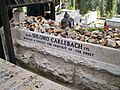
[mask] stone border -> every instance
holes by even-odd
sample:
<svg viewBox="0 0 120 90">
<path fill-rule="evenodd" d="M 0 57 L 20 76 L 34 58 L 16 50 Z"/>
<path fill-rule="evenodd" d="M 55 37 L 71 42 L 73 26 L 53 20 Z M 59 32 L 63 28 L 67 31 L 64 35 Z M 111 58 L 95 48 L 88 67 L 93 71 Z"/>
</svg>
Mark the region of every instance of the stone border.
<svg viewBox="0 0 120 90">
<path fill-rule="evenodd" d="M 82 57 L 68 53 L 61 51 L 53 50 L 47 47 L 38 46 L 38 45 L 31 43 L 19 40 L 17 40 L 16 43 L 16 55 L 19 60 L 19 61 L 23 63 L 34 71 L 40 73 L 38 74 L 43 73 L 48 76 L 54 79 L 59 80 L 66 83 L 69 83 L 78 88 L 90 88 L 88 89 L 80 89 L 83 90 L 119 90 L 120 84 L 120 67 L 106 63 L 95 60 L 90 59 Z"/>
<path fill-rule="evenodd" d="M 25 38 L 19 33 L 22 33 L 22 35 L 27 34 L 23 32 L 27 32 L 28 33 L 27 36 L 30 36 L 29 33 L 33 34 L 31 33 L 37 34 L 33 32 L 32 32 L 16 30 L 15 32 L 14 30 L 14 35 L 16 39 L 14 39 L 14 42 L 16 55 L 19 60 L 19 61 L 23 63 L 34 71 L 39 73 L 43 73 L 48 76 L 57 80 L 59 80 L 66 83 L 69 83 L 74 86 L 82 90 L 119 90 L 120 88 L 120 66 L 116 65 L 112 63 L 107 63 L 97 59 L 93 59 L 72 53 L 68 52 L 64 50 L 54 48 L 54 49 L 47 46 L 43 43 L 44 41 L 45 40 L 41 40 L 43 44 L 42 46 L 42 44 L 34 43 L 28 40 L 32 40 L 29 38 L 26 40 L 22 40 Z M 95 45 L 95 47 L 107 48 L 108 49 L 116 51 L 116 49 L 109 48 L 107 47 L 103 47 Z M 94 44 L 90 44 L 82 42 L 80 43 L 84 44 L 82 43 L 89 45 L 94 46 Z M 51 37 L 63 39 L 63 38 L 52 36 L 50 35 L 50 38 Z M 66 39 L 76 43 L 77 41 L 69 39 Z M 41 34 L 39 35 L 48 36 L 49 36 L 49 35 Z"/>
<path fill-rule="evenodd" d="M 56 49 L 59 51 L 67 52 L 70 53 L 80 56 L 96 60 L 105 62 L 111 64 L 118 65 L 119 67 L 120 63 L 120 50 L 116 49 L 103 46 L 98 45 L 85 42 L 74 40 L 66 38 L 62 38 L 62 37 L 55 36 L 39 33 L 28 31 L 24 31 L 13 29 L 15 35 L 13 35 L 16 39 L 21 40 L 28 42 L 33 43 L 44 46 L 49 48 L 53 48 L 53 50 Z"/>
</svg>

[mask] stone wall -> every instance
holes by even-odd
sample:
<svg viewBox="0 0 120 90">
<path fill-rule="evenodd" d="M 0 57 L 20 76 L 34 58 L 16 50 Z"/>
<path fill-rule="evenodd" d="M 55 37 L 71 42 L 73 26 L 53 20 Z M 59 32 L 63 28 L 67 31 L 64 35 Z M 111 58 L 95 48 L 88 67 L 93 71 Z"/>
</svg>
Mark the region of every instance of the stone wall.
<svg viewBox="0 0 120 90">
<path fill-rule="evenodd" d="M 43 73 L 47 75 L 49 75 L 49 77 L 56 79 L 65 83 L 68 83 L 76 87 L 81 90 L 120 90 L 120 66 L 110 64 L 96 60 L 91 59 L 83 57 L 66 52 L 55 49 L 50 48 L 41 46 L 36 44 L 30 43 L 20 40 L 15 40 L 14 47 L 15 45 L 15 51 L 16 55 L 20 62 L 24 63 L 25 65 L 29 67 L 33 70 L 39 73 Z"/>
</svg>

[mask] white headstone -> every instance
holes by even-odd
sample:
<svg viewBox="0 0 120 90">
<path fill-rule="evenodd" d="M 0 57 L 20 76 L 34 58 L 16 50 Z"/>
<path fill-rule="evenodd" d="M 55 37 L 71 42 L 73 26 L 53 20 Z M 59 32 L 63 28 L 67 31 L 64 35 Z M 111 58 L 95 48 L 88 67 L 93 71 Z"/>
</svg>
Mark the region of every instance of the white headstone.
<svg viewBox="0 0 120 90">
<path fill-rule="evenodd" d="M 89 12 L 89 13 L 85 15 L 85 24 L 89 24 L 96 21 L 97 19 L 97 12 L 95 10 L 94 12 L 93 11 Z"/>
</svg>

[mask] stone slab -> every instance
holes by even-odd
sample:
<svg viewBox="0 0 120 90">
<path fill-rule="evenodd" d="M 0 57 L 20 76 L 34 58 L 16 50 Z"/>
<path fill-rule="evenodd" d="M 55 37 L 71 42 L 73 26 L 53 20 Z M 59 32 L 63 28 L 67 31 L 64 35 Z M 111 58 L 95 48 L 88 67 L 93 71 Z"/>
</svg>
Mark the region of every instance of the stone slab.
<svg viewBox="0 0 120 90">
<path fill-rule="evenodd" d="M 19 67 L 8 62 L 1 59 L 0 60 L 0 90 L 73 90 L 71 89 L 56 83 L 47 79 L 37 75 L 33 73 L 23 69 Z"/>
<path fill-rule="evenodd" d="M 120 27 L 120 18 L 114 18 L 110 19 L 106 19 L 105 21 L 107 25 L 107 26 L 112 27 Z"/>
<path fill-rule="evenodd" d="M 79 88 L 82 90 L 90 90 L 88 89 L 84 89 L 82 88 L 88 87 L 93 89 L 91 90 L 119 90 L 118 88 L 120 85 L 120 68 L 119 66 L 106 63 L 98 61 L 99 60 L 93 60 L 88 58 L 82 57 L 79 56 L 74 54 L 55 49 L 46 47 L 41 46 L 43 45 L 34 44 L 36 43 L 31 43 L 20 40 L 16 40 L 15 49 L 16 55 L 19 60 L 23 63 L 29 67 L 33 68 L 31 69 L 37 72 L 40 71 L 41 71 L 51 77 L 58 80 L 69 83 L 68 82 L 74 86 L 75 85 L 80 86 Z"/>
<path fill-rule="evenodd" d="M 62 51 L 74 54 L 75 55 L 76 55 L 88 58 L 95 60 L 101 61 L 111 64 L 118 65 L 119 67 L 120 63 L 120 50 L 112 48 L 107 47 L 94 44 L 84 42 L 76 40 L 73 40 L 68 38 L 64 38 L 56 36 L 50 35 L 34 32 L 29 31 L 25 31 L 13 29 L 13 33 L 14 39 L 26 41 L 26 42 L 33 43 L 37 45 L 41 45 L 41 46 L 50 48 L 55 49 L 59 51 Z"/>
</svg>

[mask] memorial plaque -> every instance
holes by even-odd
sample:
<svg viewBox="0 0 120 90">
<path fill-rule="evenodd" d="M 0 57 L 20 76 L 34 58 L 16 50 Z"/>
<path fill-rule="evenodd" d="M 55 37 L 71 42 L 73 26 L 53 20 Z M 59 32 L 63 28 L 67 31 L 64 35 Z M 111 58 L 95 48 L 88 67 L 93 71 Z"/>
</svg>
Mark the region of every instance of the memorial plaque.
<svg viewBox="0 0 120 90">
<path fill-rule="evenodd" d="M 77 55 L 91 59 L 96 60 L 102 61 L 112 64 L 120 65 L 120 50 L 112 48 L 107 47 L 94 44 L 89 43 L 76 40 L 68 39 L 69 38 L 64 38 L 56 36 L 44 34 L 35 32 L 27 31 L 18 30 L 14 30 L 16 33 L 17 39 L 32 43 L 36 44 L 41 45 L 44 47 L 48 47 L 50 48 L 57 49 L 59 52 L 60 50 L 67 53 L 71 53 Z"/>
</svg>

